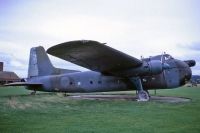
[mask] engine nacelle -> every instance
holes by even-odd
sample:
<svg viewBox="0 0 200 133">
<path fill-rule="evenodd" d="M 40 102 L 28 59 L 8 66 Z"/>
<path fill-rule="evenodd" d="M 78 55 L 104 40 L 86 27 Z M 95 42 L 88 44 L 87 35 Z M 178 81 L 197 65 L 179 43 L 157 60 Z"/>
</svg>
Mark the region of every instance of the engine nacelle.
<svg viewBox="0 0 200 133">
<path fill-rule="evenodd" d="M 152 61 L 144 62 L 143 62 L 142 66 L 141 66 L 138 68 L 132 69 L 132 73 L 136 73 L 137 75 L 134 76 L 144 76 L 153 75 L 160 74 L 163 70 L 163 65 L 161 61 L 159 60 L 150 60 Z"/>
<path fill-rule="evenodd" d="M 152 75 L 160 74 L 163 70 L 163 65 L 161 61 L 157 60 L 153 60 L 148 62 L 149 73 Z"/>
<path fill-rule="evenodd" d="M 163 63 L 159 60 L 151 60 L 149 61 L 144 61 L 142 65 L 136 68 L 129 69 L 124 71 L 119 72 L 118 75 L 123 75 L 121 74 L 128 76 L 126 77 L 139 76 L 147 76 L 156 75 L 162 73 L 164 69 L 168 69 L 169 67 L 169 65 L 165 63 Z"/>
</svg>

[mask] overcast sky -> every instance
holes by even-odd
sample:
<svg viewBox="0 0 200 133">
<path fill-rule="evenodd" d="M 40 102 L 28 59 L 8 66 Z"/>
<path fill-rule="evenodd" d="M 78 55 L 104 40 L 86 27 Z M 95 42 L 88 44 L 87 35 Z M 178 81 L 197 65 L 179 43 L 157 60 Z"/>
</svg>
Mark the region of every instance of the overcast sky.
<svg viewBox="0 0 200 133">
<path fill-rule="evenodd" d="M 156 55 L 165 52 L 169 53 L 174 57 L 183 60 L 194 59 L 197 61 L 197 65 L 193 69 L 193 74 L 200 74 L 200 4 L 200 0 L 117 0 L 0 0 L 0 61 L 5 61 L 5 70 L 10 71 L 15 71 L 19 76 L 23 77 L 27 76 L 29 53 L 30 48 L 41 45 L 46 49 L 56 44 L 68 41 L 84 39 L 94 40 L 107 43 L 110 46 L 137 58 L 140 58 L 141 55 L 145 57 Z M 71 69 L 84 69 L 56 58 L 50 57 L 54 65 L 53 66 Z"/>
</svg>

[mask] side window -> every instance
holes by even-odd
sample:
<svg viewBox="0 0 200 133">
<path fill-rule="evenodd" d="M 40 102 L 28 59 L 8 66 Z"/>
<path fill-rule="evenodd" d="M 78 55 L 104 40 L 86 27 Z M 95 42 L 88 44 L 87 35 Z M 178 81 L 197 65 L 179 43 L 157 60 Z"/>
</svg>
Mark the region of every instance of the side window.
<svg viewBox="0 0 200 133">
<path fill-rule="evenodd" d="M 71 80 L 69 84 L 72 85 L 73 85 L 73 82 Z"/>
<path fill-rule="evenodd" d="M 90 84 L 93 84 L 93 82 L 94 81 L 90 80 Z"/>
</svg>

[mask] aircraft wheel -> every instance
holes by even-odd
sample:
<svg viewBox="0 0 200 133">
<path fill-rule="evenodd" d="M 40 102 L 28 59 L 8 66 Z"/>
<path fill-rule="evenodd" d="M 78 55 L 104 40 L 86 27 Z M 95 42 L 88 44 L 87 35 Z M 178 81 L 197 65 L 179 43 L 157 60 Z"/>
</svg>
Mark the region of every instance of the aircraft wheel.
<svg viewBox="0 0 200 133">
<path fill-rule="evenodd" d="M 65 97 L 69 96 L 69 94 L 65 93 L 62 95 Z"/>
<path fill-rule="evenodd" d="M 36 94 L 36 91 L 34 91 L 29 94 L 34 95 Z"/>
<path fill-rule="evenodd" d="M 137 97 L 138 95 L 138 101 L 149 101 L 149 95 L 146 91 L 142 90 L 140 92 L 139 90 Z"/>
</svg>

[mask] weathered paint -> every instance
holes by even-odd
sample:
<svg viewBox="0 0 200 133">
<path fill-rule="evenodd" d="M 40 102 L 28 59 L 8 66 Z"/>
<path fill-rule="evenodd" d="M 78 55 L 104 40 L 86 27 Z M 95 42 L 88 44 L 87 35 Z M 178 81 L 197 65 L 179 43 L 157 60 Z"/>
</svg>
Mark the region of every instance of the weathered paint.
<svg viewBox="0 0 200 133">
<path fill-rule="evenodd" d="M 30 56 L 28 77 L 26 83 L 22 83 L 22 85 L 26 85 L 27 89 L 39 91 L 60 92 L 98 92 L 115 91 L 138 90 L 138 85 L 131 80 L 135 77 L 141 79 L 142 87 L 146 90 L 153 89 L 162 89 L 175 88 L 185 84 L 186 82 L 190 80 L 192 74 L 190 66 L 194 64 L 194 61 L 181 61 L 174 58 L 167 54 L 160 55 L 147 58 L 140 60 L 131 57 L 113 49 L 109 47 L 102 46 L 102 44 L 99 46 L 96 44 L 94 45 L 101 50 L 105 50 L 108 52 L 106 54 L 110 61 L 110 63 L 113 63 L 112 58 L 114 58 L 114 63 L 118 62 L 113 55 L 109 52 L 114 52 L 116 56 L 116 54 L 120 54 L 124 57 L 121 58 L 120 62 L 124 60 L 121 59 L 125 59 L 130 63 L 125 63 L 127 67 L 133 65 L 133 67 L 124 69 L 120 64 L 119 66 L 111 65 L 103 64 L 103 67 L 95 67 L 96 62 L 98 66 L 102 63 L 99 64 L 98 60 L 93 60 L 96 59 L 89 56 L 87 52 L 83 51 L 81 56 L 86 56 L 80 58 L 76 55 L 76 59 L 71 57 L 67 54 L 65 55 L 63 49 L 61 55 L 58 53 L 55 54 L 65 59 L 70 59 L 71 62 L 75 62 L 84 66 L 88 66 L 95 70 L 102 71 L 102 72 L 91 71 L 83 72 L 71 70 L 55 68 L 51 63 L 43 47 L 39 46 L 31 49 Z M 104 56 L 100 55 L 104 53 L 99 54 L 95 48 L 96 52 L 93 52 L 94 56 L 99 59 L 103 62 Z M 68 51 L 68 52 L 72 52 L 74 57 L 77 51 L 71 44 Z M 78 43 L 78 46 L 85 47 L 80 50 L 92 50 L 88 46 L 87 48 L 85 43 L 83 45 Z M 109 63 L 107 58 L 105 62 Z M 89 57 L 89 62 L 86 61 Z M 133 63 L 130 62 L 133 58 Z M 112 68 L 112 70 L 108 71 Z M 58 52 L 58 50 L 55 51 Z"/>
</svg>

